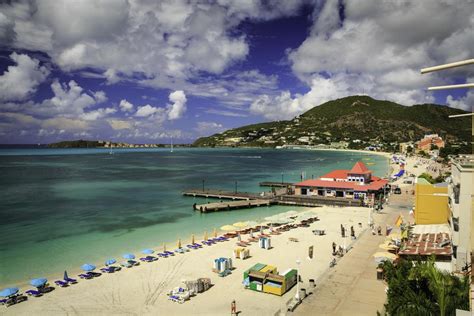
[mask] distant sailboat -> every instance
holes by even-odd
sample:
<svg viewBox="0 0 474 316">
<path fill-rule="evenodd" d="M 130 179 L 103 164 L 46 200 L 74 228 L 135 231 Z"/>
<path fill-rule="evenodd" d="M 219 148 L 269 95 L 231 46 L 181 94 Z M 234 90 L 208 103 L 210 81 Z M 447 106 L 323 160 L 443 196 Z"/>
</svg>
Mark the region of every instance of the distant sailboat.
<svg viewBox="0 0 474 316">
<path fill-rule="evenodd" d="M 110 149 L 109 154 L 112 155 L 114 154 L 113 149 L 111 146 Z"/>
<path fill-rule="evenodd" d="M 173 150 L 173 142 L 171 137 L 171 144 L 170 151 L 172 154 Z"/>
</svg>

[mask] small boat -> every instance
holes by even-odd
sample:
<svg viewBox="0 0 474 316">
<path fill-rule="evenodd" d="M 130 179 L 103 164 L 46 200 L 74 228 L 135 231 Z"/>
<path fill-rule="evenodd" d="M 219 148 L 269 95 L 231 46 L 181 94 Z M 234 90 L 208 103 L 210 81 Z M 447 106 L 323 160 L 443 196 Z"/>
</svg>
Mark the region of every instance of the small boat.
<svg viewBox="0 0 474 316">
<path fill-rule="evenodd" d="M 171 137 L 171 146 L 170 151 L 172 154 L 173 150 L 173 142 Z"/>
</svg>

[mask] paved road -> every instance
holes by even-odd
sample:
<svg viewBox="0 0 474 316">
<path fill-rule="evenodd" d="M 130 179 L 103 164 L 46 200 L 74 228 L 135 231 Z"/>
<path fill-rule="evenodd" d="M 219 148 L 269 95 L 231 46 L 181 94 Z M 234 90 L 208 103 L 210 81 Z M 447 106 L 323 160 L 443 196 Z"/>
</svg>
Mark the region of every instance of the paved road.
<svg viewBox="0 0 474 316">
<path fill-rule="evenodd" d="M 323 279 L 317 285 L 313 294 L 306 298 L 303 302 L 295 311 L 294 315 L 376 315 L 376 311 L 382 311 L 386 299 L 384 283 L 376 279 L 376 264 L 372 255 L 378 251 L 383 251 L 378 246 L 385 241 L 385 236 L 373 236 L 370 230 L 366 230 L 359 238 L 353 247 Z M 390 199 L 389 205 L 385 207 L 382 213 L 374 216 L 375 226 L 380 225 L 384 228 L 386 224 L 393 226 L 400 212 L 408 221 L 409 217 L 408 212 L 413 204 L 413 196 L 404 193 L 400 195 L 393 195 Z"/>
</svg>

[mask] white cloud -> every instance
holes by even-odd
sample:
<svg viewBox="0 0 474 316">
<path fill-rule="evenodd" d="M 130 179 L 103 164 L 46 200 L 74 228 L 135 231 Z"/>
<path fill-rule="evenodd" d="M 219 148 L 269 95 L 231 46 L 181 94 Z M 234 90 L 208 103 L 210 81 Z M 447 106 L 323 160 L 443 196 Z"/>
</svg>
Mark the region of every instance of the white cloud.
<svg viewBox="0 0 474 316">
<path fill-rule="evenodd" d="M 471 89 L 469 89 L 465 96 L 460 98 L 456 99 L 451 95 L 448 95 L 446 99 L 446 104 L 451 107 L 461 109 L 467 111 L 473 112 L 474 110 L 474 91 Z M 474 77 L 467 78 L 467 82 L 474 82 Z"/>
<path fill-rule="evenodd" d="M 419 70 L 424 67 L 468 58 L 474 55 L 474 15 L 470 1 L 392 1 L 359 0 L 361 1 L 344 1 L 344 21 L 340 20 L 338 1 L 328 1 L 322 4 L 320 11 L 315 11 L 315 20 L 310 34 L 300 47 L 290 52 L 288 56 L 294 73 L 314 90 L 313 78 L 318 79 L 323 73 L 328 80 L 351 87 L 348 91 L 368 94 L 374 97 L 396 101 L 406 105 L 434 101 L 432 94 L 425 89 L 429 86 L 451 81 L 446 73 L 421 75 Z M 455 70 L 450 73 L 451 79 L 454 74 L 463 75 L 466 70 Z M 334 94 L 329 96 L 330 100 L 339 97 L 342 92 L 333 90 Z"/>
<path fill-rule="evenodd" d="M 87 121 L 92 121 L 100 119 L 109 115 L 112 114 L 116 113 L 118 111 L 114 108 L 99 108 L 99 109 L 87 112 L 81 115 L 81 118 Z"/>
<path fill-rule="evenodd" d="M 163 108 L 154 107 L 148 104 L 144 106 L 139 106 L 135 114 L 136 117 L 148 117 L 154 115 L 155 113 L 159 113 L 165 110 L 161 109 Z"/>
<path fill-rule="evenodd" d="M 197 125 L 195 129 L 200 136 L 205 136 L 213 134 L 224 131 L 225 129 L 223 125 L 219 123 L 214 122 L 210 122 L 200 121 L 202 122 L 197 122 Z"/>
<path fill-rule="evenodd" d="M 0 77 L 0 101 L 13 100 L 23 100 L 32 95 L 36 90 L 39 84 L 43 82 L 49 74 L 51 72 L 45 67 L 40 65 L 39 60 L 32 58 L 25 54 L 18 54 L 14 52 L 9 57 L 14 61 L 16 65 L 8 67 L 6 71 Z M 1 23 L 1 15 L 0 17 L 0 25 Z"/>
<path fill-rule="evenodd" d="M 117 120 L 111 119 L 107 121 L 114 130 L 132 129 L 132 125 L 131 122 L 123 120 Z"/>
<path fill-rule="evenodd" d="M 329 78 L 319 75 L 314 75 L 311 82 L 309 91 L 305 94 L 295 94 L 293 97 L 289 91 L 285 91 L 280 94 L 275 96 L 263 95 L 259 96 L 250 106 L 250 112 L 273 120 L 290 119 L 312 108 L 328 101 L 352 95 L 368 95 L 379 99 L 396 101 L 404 105 L 412 105 L 418 102 L 425 103 L 433 102 L 434 98 L 429 95 L 425 95 L 424 90 L 414 89 L 407 89 L 398 91 L 394 91 L 381 89 L 376 85 L 376 79 L 370 75 L 340 74 L 336 74 Z"/>
<path fill-rule="evenodd" d="M 153 83 L 158 87 L 176 90 L 180 87 L 169 87 L 177 80 L 189 81 L 201 77 L 203 73 L 220 74 L 235 63 L 244 60 L 249 52 L 248 40 L 243 32 L 236 31 L 235 27 L 245 20 L 264 21 L 279 17 L 296 15 L 303 4 L 311 0 L 288 1 L 284 0 L 272 1 L 223 0 L 206 2 L 179 0 L 150 1 L 146 0 L 87 0 L 70 2 L 65 0 L 43 0 L 41 1 L 23 1 L 0 4 L 0 37 L 6 40 L 1 42 L 11 47 L 45 52 L 51 57 L 53 62 L 65 70 L 76 70 L 88 67 L 95 70 L 110 84 L 126 79 L 131 80 L 135 74 L 143 75 L 149 79 L 154 79 Z"/>
<path fill-rule="evenodd" d="M 53 118 L 47 119 L 43 121 L 42 126 L 44 128 L 49 128 L 62 129 L 70 131 L 82 130 L 89 129 L 90 125 L 85 121 L 77 119 L 73 119 L 62 117 L 57 117 Z"/>
<path fill-rule="evenodd" d="M 54 95 L 51 99 L 46 99 L 39 105 L 31 106 L 27 110 L 43 116 L 50 116 L 59 115 L 67 117 L 77 117 L 85 114 L 88 109 L 93 106 L 102 103 L 108 99 L 103 91 L 93 92 L 89 94 L 84 91 L 84 89 L 72 80 L 67 84 L 61 84 L 57 79 L 50 85 Z"/>
<path fill-rule="evenodd" d="M 122 99 L 120 102 L 119 106 L 122 112 L 133 112 L 134 108 L 134 105 L 126 100 L 127 99 Z"/>
<path fill-rule="evenodd" d="M 205 109 L 205 112 L 209 114 L 232 117 L 246 117 L 249 115 L 232 111 L 209 108 L 210 109 Z"/>
<path fill-rule="evenodd" d="M 167 109 L 168 111 L 167 115 L 169 120 L 174 120 L 178 119 L 182 117 L 186 110 L 186 105 L 187 99 L 185 94 L 183 90 L 179 90 L 172 92 L 169 96 L 169 100 L 174 103 L 168 105 Z"/>
</svg>

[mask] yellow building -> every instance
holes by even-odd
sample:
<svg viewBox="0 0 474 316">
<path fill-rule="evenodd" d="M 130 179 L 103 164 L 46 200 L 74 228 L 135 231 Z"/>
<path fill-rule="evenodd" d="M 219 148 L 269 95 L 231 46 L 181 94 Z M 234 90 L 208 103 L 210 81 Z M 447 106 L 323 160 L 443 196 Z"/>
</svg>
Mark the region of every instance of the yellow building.
<svg viewBox="0 0 474 316">
<path fill-rule="evenodd" d="M 418 178 L 416 182 L 415 195 L 415 208 L 414 212 L 415 218 L 415 224 L 419 225 L 432 224 L 447 224 L 450 215 L 448 201 L 448 189 L 447 184 L 431 184 L 426 179 Z"/>
</svg>

